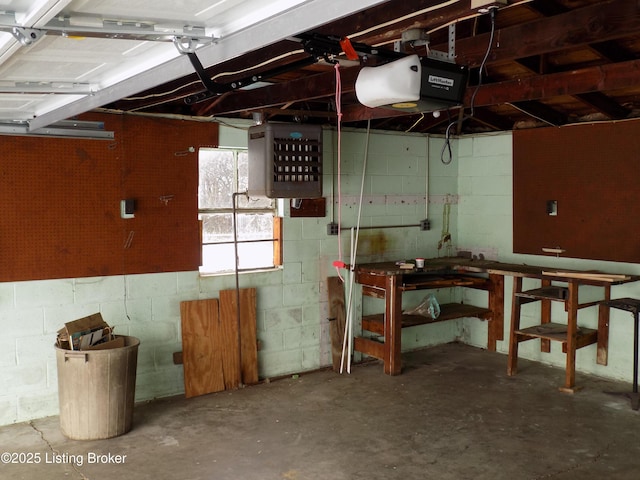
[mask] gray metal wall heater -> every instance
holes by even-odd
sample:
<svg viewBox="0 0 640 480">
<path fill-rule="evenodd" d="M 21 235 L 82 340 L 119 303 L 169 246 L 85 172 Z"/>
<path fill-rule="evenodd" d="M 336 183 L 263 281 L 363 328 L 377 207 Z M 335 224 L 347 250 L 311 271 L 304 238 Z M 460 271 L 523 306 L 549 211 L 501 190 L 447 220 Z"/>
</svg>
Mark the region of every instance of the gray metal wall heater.
<svg viewBox="0 0 640 480">
<path fill-rule="evenodd" d="M 275 198 L 317 198 L 322 196 L 322 127 L 317 125 L 307 125 L 267 123 L 249 128 L 248 149 L 249 170 L 248 175 L 248 196 Z"/>
</svg>

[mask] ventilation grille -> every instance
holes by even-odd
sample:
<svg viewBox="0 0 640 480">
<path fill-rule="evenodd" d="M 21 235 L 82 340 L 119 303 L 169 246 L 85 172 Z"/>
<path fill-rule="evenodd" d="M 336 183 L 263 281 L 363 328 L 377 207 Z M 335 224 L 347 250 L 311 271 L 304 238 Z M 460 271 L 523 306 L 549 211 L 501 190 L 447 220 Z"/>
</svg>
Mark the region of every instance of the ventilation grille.
<svg viewBox="0 0 640 480">
<path fill-rule="evenodd" d="M 320 126 L 308 125 L 267 124 L 249 128 L 249 196 L 265 196 L 271 198 L 316 198 L 322 196 L 322 130 Z"/>
</svg>

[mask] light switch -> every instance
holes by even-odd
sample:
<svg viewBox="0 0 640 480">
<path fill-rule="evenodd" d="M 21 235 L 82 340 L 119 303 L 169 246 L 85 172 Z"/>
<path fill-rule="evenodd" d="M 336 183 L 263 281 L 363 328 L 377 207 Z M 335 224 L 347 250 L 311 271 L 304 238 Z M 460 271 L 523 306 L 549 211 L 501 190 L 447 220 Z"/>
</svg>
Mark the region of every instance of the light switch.
<svg viewBox="0 0 640 480">
<path fill-rule="evenodd" d="M 121 218 L 126 219 L 130 219 L 135 218 L 135 212 L 136 204 L 135 199 L 126 199 L 121 201 Z"/>
</svg>

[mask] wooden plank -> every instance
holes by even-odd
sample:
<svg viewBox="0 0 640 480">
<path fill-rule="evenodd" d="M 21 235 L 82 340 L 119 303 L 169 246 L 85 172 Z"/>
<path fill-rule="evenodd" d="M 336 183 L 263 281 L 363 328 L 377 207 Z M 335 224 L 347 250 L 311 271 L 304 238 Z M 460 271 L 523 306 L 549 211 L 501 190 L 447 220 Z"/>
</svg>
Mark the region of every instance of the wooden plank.
<svg viewBox="0 0 640 480">
<path fill-rule="evenodd" d="M 273 243 L 274 261 L 274 266 L 279 266 L 283 265 L 283 217 L 275 216 L 273 224 L 273 238 L 275 239 Z"/>
<path fill-rule="evenodd" d="M 384 360 L 385 354 L 385 350 L 384 343 L 378 342 L 374 340 L 362 337 L 354 337 L 354 350 L 381 360 Z"/>
<path fill-rule="evenodd" d="M 173 363 L 176 365 L 181 365 L 184 363 L 183 358 L 183 352 L 181 351 L 179 352 L 174 352 L 173 355 Z"/>
<path fill-rule="evenodd" d="M 258 371 L 257 324 L 256 311 L 256 288 L 240 289 L 241 317 L 240 329 L 241 349 L 241 360 L 242 380 L 243 384 L 248 385 L 256 384 L 259 380 Z"/>
<path fill-rule="evenodd" d="M 332 361 L 332 367 L 335 372 L 339 372 L 340 368 L 346 321 L 344 290 L 343 282 L 337 277 L 327 277 L 329 309 L 330 332 Z"/>
<path fill-rule="evenodd" d="M 512 376 L 517 373 L 517 368 L 519 344 L 519 339 L 517 332 L 520 328 L 521 303 L 522 299 L 519 295 L 522 291 L 522 277 L 514 277 L 513 282 L 512 307 L 510 324 L 509 345 L 507 375 Z"/>
<path fill-rule="evenodd" d="M 220 318 L 219 327 L 220 341 L 216 347 L 221 350 L 225 385 L 226 389 L 235 389 L 239 388 L 242 382 L 242 378 L 240 336 L 240 325 L 244 312 L 241 304 L 240 307 L 240 319 L 238 315 L 238 309 L 235 290 L 225 290 L 220 292 Z"/>
<path fill-rule="evenodd" d="M 487 319 L 491 317 L 492 312 L 488 309 L 467 304 L 449 303 L 440 305 L 441 313 L 436 319 L 420 315 L 414 315 L 402 314 L 401 319 L 401 328 L 407 328 L 422 325 L 436 323 L 444 321 L 462 318 L 477 318 L 483 320 Z M 375 333 L 379 335 L 384 335 L 384 314 L 374 314 L 362 316 L 362 329 Z"/>
<path fill-rule="evenodd" d="M 516 330 L 516 334 L 520 337 L 519 341 L 536 338 L 557 341 L 562 343 L 563 352 L 566 352 L 566 346 L 568 342 L 568 325 L 550 322 L 546 324 L 529 327 L 522 329 Z M 597 341 L 597 330 L 583 327 L 577 327 L 576 334 L 576 348 L 581 348 L 585 346 L 593 344 Z"/>
<path fill-rule="evenodd" d="M 290 202 L 290 218 L 311 217 L 326 217 L 326 197 L 321 197 L 319 198 L 302 199 L 299 205 L 296 209 L 293 198 Z"/>
<path fill-rule="evenodd" d="M 382 336 L 384 335 L 384 314 L 373 314 L 363 316 L 361 321 L 362 325 L 362 329 Z"/>
<path fill-rule="evenodd" d="M 186 398 L 224 390 L 225 388 L 224 375 L 220 353 L 218 349 L 214 348 L 219 305 L 217 298 L 204 300 L 186 301 L 180 303 L 182 334 L 185 394 Z"/>
<path fill-rule="evenodd" d="M 542 272 L 543 275 L 561 277 L 565 278 L 580 279 L 592 280 L 608 282 L 613 282 L 625 280 L 629 280 L 632 276 L 624 274 L 617 274 L 598 272 L 588 272 L 566 271 L 545 271 Z"/>
<path fill-rule="evenodd" d="M 547 298 L 541 300 L 541 324 L 544 325 L 551 323 L 551 309 L 552 311 L 551 299 Z M 551 344 L 549 339 L 544 339 L 544 337 L 541 341 L 540 350 L 545 353 L 550 353 L 551 349 Z M 541 289 L 547 291 L 551 286 L 551 280 L 547 279 L 541 279 Z M 566 295 L 562 294 L 562 300 L 566 299 Z M 569 291 L 565 289 L 567 292 Z"/>
</svg>

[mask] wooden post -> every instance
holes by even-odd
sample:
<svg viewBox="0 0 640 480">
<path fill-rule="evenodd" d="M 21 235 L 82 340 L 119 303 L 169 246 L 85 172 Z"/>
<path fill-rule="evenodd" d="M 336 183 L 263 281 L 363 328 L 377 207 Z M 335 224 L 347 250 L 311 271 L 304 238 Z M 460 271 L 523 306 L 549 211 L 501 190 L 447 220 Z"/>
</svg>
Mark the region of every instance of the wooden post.
<svg viewBox="0 0 640 480">
<path fill-rule="evenodd" d="M 551 312 L 552 304 L 550 299 L 541 299 L 541 324 L 547 324 L 551 322 Z M 550 343 L 550 339 L 541 339 L 540 348 L 541 352 L 549 353 L 551 350 Z M 547 279 L 542 279 L 541 283 L 541 287 L 547 287 L 551 286 L 551 280 Z"/>
<path fill-rule="evenodd" d="M 522 291 L 522 277 L 513 277 L 513 290 L 512 307 L 510 327 L 510 335 L 508 360 L 507 375 L 512 376 L 517 373 L 518 347 L 518 336 L 516 332 L 520 327 L 521 302 L 521 298 L 516 295 Z"/>
<path fill-rule="evenodd" d="M 384 373 L 391 375 L 397 375 L 401 373 L 401 334 L 402 294 L 398 286 L 398 275 L 388 275 L 385 280 L 385 307 L 384 330 L 385 341 L 384 350 Z"/>
<path fill-rule="evenodd" d="M 568 281 L 568 288 L 569 296 L 567 305 L 568 309 L 567 332 L 566 370 L 565 375 L 565 385 L 559 389 L 567 393 L 573 393 L 576 391 L 575 384 L 575 368 L 577 337 L 577 328 L 578 296 L 579 285 L 577 281 Z"/>
<path fill-rule="evenodd" d="M 496 351 L 496 346 L 497 340 L 504 340 L 504 275 L 496 274 L 489 274 L 490 283 L 488 307 L 491 311 L 491 320 L 488 327 L 487 349 L 490 351 Z"/>
<path fill-rule="evenodd" d="M 608 354 L 609 332 L 610 308 L 606 302 L 611 300 L 611 285 L 604 285 L 604 301 L 598 305 L 598 325 L 597 348 L 597 364 L 604 365 L 608 365 Z"/>
</svg>

